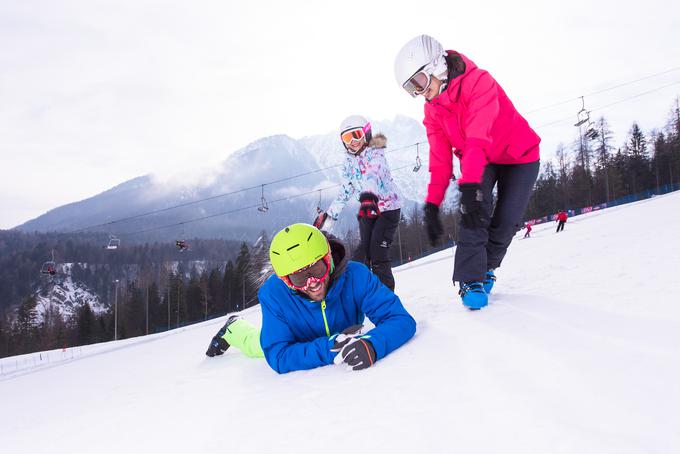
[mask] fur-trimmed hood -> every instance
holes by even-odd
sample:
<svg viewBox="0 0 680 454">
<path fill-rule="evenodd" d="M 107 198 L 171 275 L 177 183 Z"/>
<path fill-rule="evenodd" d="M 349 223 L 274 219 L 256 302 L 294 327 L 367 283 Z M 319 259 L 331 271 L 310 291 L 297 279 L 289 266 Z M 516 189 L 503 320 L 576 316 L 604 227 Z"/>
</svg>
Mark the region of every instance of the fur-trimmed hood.
<svg viewBox="0 0 680 454">
<path fill-rule="evenodd" d="M 369 144 L 369 147 L 375 148 L 382 149 L 386 148 L 387 140 L 386 136 L 382 133 L 378 133 L 374 136 L 373 136 Z"/>
</svg>

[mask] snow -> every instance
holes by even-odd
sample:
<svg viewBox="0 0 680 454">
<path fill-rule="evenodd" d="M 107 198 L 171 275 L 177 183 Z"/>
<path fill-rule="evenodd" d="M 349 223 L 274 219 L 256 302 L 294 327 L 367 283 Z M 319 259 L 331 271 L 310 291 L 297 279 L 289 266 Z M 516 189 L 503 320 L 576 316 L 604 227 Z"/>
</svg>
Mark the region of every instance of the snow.
<svg viewBox="0 0 680 454">
<path fill-rule="evenodd" d="M 74 263 L 65 263 L 60 265 L 56 276 L 46 278 L 38 291 L 34 295 L 36 299 L 37 323 L 43 321 L 49 311 L 53 310 L 59 313 L 65 320 L 74 317 L 80 307 L 84 304 L 89 304 L 92 310 L 96 314 L 100 314 L 106 312 L 108 308 L 93 291 L 92 291 L 84 284 L 80 282 L 74 282 L 71 274 Z"/>
<path fill-rule="evenodd" d="M 247 359 L 231 348 L 223 357 L 206 358 L 203 351 L 225 318 L 154 336 L 91 346 L 78 356 L 29 371 L 6 374 L 0 384 L 0 445 L 3 453 L 128 452 L 200 453 L 207 452 L 262 453 L 431 452 L 576 453 L 680 453 L 680 300 L 676 265 L 680 247 L 677 236 L 679 192 L 633 204 L 571 218 L 562 233 L 554 233 L 555 223 L 536 226 L 529 240 L 518 239 L 511 245 L 487 309 L 474 313 L 463 309 L 451 284 L 452 250 L 447 250 L 396 269 L 397 292 L 418 322 L 418 332 L 410 342 L 366 371 L 349 373 L 342 367 L 332 366 L 279 376 L 263 360 Z M 255 324 L 261 320 L 257 306 L 243 314 Z M 14 357 L 0 361 L 6 368 Z"/>
</svg>

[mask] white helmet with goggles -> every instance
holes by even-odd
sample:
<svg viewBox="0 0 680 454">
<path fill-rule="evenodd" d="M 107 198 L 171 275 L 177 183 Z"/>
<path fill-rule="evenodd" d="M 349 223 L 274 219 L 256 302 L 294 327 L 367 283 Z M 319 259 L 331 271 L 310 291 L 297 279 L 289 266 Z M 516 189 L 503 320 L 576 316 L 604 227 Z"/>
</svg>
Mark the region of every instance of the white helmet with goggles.
<svg viewBox="0 0 680 454">
<path fill-rule="evenodd" d="M 413 97 L 422 94 L 429 87 L 432 75 L 445 82 L 447 78 L 448 70 L 445 58 L 447 54 L 442 45 L 435 39 L 427 35 L 420 35 L 407 42 L 396 56 L 394 69 L 397 82 L 403 88 Z"/>
<path fill-rule="evenodd" d="M 369 145 L 372 139 L 371 124 L 365 117 L 358 115 L 352 115 L 342 120 L 340 127 L 340 137 L 345 148 L 349 153 L 356 154 L 365 148 L 355 152 L 348 146 L 354 141 L 365 141 L 365 146 Z"/>
</svg>

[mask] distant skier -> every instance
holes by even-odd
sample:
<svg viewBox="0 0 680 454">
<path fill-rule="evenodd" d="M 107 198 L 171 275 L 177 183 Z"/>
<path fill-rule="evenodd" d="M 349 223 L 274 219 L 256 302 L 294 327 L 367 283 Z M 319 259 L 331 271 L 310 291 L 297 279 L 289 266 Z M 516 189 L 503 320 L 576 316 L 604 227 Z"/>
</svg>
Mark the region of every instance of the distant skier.
<svg viewBox="0 0 680 454">
<path fill-rule="evenodd" d="M 414 97 L 421 95 L 426 99 L 424 124 L 428 134 L 430 179 L 424 210 L 424 219 L 430 241 L 434 244 L 443 232 L 438 210 L 452 177 L 454 155 L 460 159 L 462 175 L 459 179 L 461 226 L 456 251 L 453 280 L 461 285 L 459 293 L 464 305 L 473 310 L 485 307 L 495 280 L 495 268 L 500 266 L 523 215 L 539 171 L 539 137 L 515 108 L 505 92 L 488 72 L 479 68 L 465 56 L 455 51 L 445 51 L 441 44 L 427 35 L 421 35 L 409 41 L 398 54 L 395 61 L 395 74 L 399 85 Z M 498 185 L 497 202 L 493 210 L 493 187 Z"/>
<path fill-rule="evenodd" d="M 558 222 L 556 233 L 557 233 L 564 230 L 564 225 L 566 224 L 568 217 L 568 215 L 566 211 L 561 211 L 556 214 L 556 222 Z"/>
<path fill-rule="evenodd" d="M 526 232 L 524 236 L 525 240 L 527 238 L 530 238 L 530 234 L 532 230 L 532 227 L 530 223 L 527 223 L 525 224 Z"/>
<path fill-rule="evenodd" d="M 293 224 L 280 231 L 272 240 L 270 248 L 270 260 L 276 275 L 270 277 L 260 289 L 258 295 L 262 311 L 262 326 L 260 330 L 245 320 L 232 316 L 213 338 L 206 353 L 210 357 L 223 354 L 231 345 L 250 357 L 265 357 L 272 369 L 279 373 L 315 368 L 324 365 L 345 363 L 350 369 L 357 370 L 367 368 L 409 340 L 415 333 L 416 323 L 403 306 L 399 298 L 379 281 L 363 264 L 349 261 L 343 244 L 335 238 L 308 224 Z M 376 327 L 364 334 L 360 332 L 366 315 Z"/>
<path fill-rule="evenodd" d="M 360 238 L 360 244 L 354 255 L 353 260 L 364 262 L 388 289 L 394 290 L 395 283 L 390 260 L 390 247 L 399 223 L 403 197 L 392 178 L 390 168 L 385 156 L 387 138 L 380 133 L 373 137 L 370 124 L 366 118 L 358 115 L 353 115 L 342 121 L 340 128 L 340 138 L 347 153 L 342 172 L 343 182 L 337 196 L 326 212 L 321 212 L 314 222 L 314 226 L 322 230 L 329 225 L 328 220 L 335 221 L 351 198 L 356 194 L 361 205 L 358 215 Z"/>
</svg>

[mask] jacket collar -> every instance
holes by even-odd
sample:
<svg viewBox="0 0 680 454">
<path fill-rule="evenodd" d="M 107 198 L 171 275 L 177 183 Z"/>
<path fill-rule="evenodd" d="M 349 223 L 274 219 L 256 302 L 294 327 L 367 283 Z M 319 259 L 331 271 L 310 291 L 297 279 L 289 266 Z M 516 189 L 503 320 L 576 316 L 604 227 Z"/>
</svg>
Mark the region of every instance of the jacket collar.
<svg viewBox="0 0 680 454">
<path fill-rule="evenodd" d="M 434 104 L 447 104 L 454 103 L 458 100 L 462 82 L 473 70 L 477 69 L 477 65 L 471 60 L 464 55 L 458 52 L 451 50 L 447 50 L 448 55 L 447 60 L 456 56 L 461 58 L 465 65 L 465 71 L 461 74 L 457 75 L 449 73 L 449 77 L 448 84 L 444 92 L 427 102 Z"/>
</svg>

